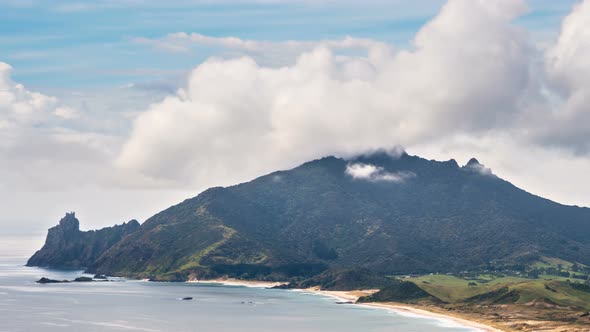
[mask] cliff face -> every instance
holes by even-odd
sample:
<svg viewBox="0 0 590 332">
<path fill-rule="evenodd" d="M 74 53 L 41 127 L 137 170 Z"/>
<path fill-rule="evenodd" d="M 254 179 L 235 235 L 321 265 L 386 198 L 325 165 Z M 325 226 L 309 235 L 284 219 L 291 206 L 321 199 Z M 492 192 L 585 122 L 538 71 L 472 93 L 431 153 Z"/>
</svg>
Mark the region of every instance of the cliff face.
<svg viewBox="0 0 590 332">
<path fill-rule="evenodd" d="M 126 236 L 136 231 L 140 227 L 139 223 L 135 220 L 119 225 L 104 228 L 100 230 L 83 232 L 79 228 L 79 221 L 73 212 L 67 214 L 60 220 L 59 224 L 49 229 L 47 237 L 44 246 L 31 257 L 27 262 L 27 266 L 37 266 L 63 268 L 82 268 L 88 266 L 93 262 L 103 253 Z"/>
</svg>

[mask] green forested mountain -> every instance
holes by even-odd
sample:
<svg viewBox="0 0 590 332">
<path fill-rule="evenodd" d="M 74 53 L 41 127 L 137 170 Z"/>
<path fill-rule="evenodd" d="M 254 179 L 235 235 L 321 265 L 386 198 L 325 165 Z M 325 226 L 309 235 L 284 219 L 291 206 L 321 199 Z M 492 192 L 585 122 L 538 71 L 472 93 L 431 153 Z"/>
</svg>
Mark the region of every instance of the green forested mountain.
<svg viewBox="0 0 590 332">
<path fill-rule="evenodd" d="M 309 162 L 291 170 L 272 173 L 249 182 L 226 188 L 211 188 L 196 196 L 157 214 L 146 221 L 135 231 L 125 236 L 85 266 L 92 272 L 169 280 L 226 275 L 245 278 L 285 279 L 290 277 L 316 275 L 327 269 L 360 268 L 383 274 L 445 272 L 528 263 L 544 256 L 590 265 L 590 209 L 562 205 L 528 193 L 499 178 L 474 159 L 461 168 L 454 160 L 443 162 L 428 160 L 404 153 L 396 156 L 380 152 L 347 160 L 329 157 Z M 33 265 L 51 265 L 51 261 L 35 260 Z"/>
</svg>

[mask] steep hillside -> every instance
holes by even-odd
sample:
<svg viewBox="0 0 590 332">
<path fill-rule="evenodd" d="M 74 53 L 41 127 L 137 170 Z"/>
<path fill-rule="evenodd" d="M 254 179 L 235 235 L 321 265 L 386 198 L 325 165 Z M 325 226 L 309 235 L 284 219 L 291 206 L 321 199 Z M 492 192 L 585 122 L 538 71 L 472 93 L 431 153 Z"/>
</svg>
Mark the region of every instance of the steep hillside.
<svg viewBox="0 0 590 332">
<path fill-rule="evenodd" d="M 408 281 L 392 280 L 390 285 L 371 295 L 358 298 L 358 303 L 385 302 L 411 303 L 418 302 L 422 302 L 426 301 L 434 303 L 443 303 L 440 299 L 436 298 L 413 283 Z"/>
</svg>

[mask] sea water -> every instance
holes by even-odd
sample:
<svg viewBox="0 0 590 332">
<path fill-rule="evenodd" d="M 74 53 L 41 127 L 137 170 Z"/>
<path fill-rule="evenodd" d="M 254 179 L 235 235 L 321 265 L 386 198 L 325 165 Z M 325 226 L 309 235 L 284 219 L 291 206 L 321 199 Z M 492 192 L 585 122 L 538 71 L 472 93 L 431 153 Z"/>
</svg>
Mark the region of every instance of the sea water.
<svg viewBox="0 0 590 332">
<path fill-rule="evenodd" d="M 67 271 L 25 267 L 26 259 L 34 250 L 32 244 L 39 245 L 39 239 L 29 241 L 13 238 L 0 238 L 0 331 L 213 331 L 217 332 L 232 331 L 280 332 L 327 331 L 343 332 L 396 331 L 400 332 L 421 331 L 445 332 L 460 331 L 475 331 L 444 320 L 399 314 L 388 310 L 348 304 L 338 304 L 336 299 L 313 294 L 293 291 L 209 284 L 181 283 L 159 283 L 130 280 L 99 282 L 56 284 L 38 284 L 34 282 L 42 277 L 70 280 L 83 275 L 81 271 Z M 181 300 L 191 296 L 193 300 Z"/>
</svg>

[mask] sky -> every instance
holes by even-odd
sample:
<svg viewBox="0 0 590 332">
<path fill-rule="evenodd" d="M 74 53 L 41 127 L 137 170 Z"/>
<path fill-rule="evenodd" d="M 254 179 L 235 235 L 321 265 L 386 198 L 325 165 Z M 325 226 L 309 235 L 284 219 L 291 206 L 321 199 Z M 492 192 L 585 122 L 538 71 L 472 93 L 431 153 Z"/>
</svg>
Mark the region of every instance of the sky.
<svg viewBox="0 0 590 332">
<path fill-rule="evenodd" d="M 278 169 L 286 169 L 325 155 L 349 156 L 376 149 L 403 146 L 409 153 L 436 160 L 454 159 L 463 164 L 474 156 L 499 176 L 528 191 L 565 204 L 590 206 L 590 25 L 590 0 L 370 0 L 366 1 L 256 0 L 187 1 L 115 0 L 80 1 L 50 0 L 0 0 L 0 228 L 7 234 L 43 233 L 67 211 L 76 211 L 83 228 L 90 229 L 135 219 L 142 220 L 211 186 L 240 183 Z"/>
</svg>

